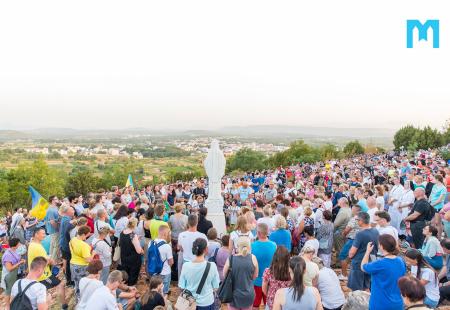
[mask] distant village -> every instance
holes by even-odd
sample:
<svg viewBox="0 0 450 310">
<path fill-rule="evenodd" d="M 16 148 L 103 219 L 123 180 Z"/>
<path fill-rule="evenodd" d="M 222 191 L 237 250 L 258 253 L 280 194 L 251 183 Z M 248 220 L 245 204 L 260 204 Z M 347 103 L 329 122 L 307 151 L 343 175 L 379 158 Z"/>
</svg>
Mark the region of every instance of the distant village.
<svg viewBox="0 0 450 310">
<path fill-rule="evenodd" d="M 50 145 L 38 145 L 28 144 L 22 149 L 27 153 L 33 153 L 47 155 L 57 153 L 62 156 L 81 155 L 88 156 L 103 155 L 129 157 L 139 159 L 144 157 L 142 153 L 138 151 L 130 152 L 126 150 L 133 147 L 137 144 L 113 144 L 81 145 L 77 145 L 59 144 L 55 143 Z M 139 147 L 144 147 L 153 150 L 162 149 L 168 146 L 174 146 L 192 155 L 208 153 L 211 138 L 194 138 L 192 139 L 175 140 L 170 143 L 163 143 L 159 142 L 158 145 L 154 145 L 148 141 Z M 286 145 L 279 145 L 250 142 L 239 142 L 235 140 L 232 143 L 222 139 L 221 146 L 225 156 L 230 156 L 244 148 L 248 148 L 256 151 L 260 151 L 267 154 L 271 154 L 282 151 L 288 148 Z M 8 143 L 10 148 L 18 147 L 13 143 Z M 7 145 L 2 146 L 7 148 Z"/>
</svg>

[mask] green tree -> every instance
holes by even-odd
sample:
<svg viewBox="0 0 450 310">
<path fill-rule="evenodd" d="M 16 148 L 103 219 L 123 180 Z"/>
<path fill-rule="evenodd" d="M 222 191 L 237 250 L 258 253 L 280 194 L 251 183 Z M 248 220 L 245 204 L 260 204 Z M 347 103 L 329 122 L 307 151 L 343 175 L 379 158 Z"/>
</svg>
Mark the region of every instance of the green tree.
<svg viewBox="0 0 450 310">
<path fill-rule="evenodd" d="M 104 188 L 109 189 L 113 186 L 119 186 L 119 188 L 124 187 L 126 183 L 129 174 L 131 174 L 136 187 L 142 179 L 144 172 L 142 164 L 134 161 L 129 160 L 122 163 L 114 164 L 105 166 L 105 171 L 101 179 L 101 186 Z"/>
<path fill-rule="evenodd" d="M 65 180 L 63 172 L 50 167 L 47 165 L 42 156 L 40 158 L 32 163 L 25 163 L 19 164 L 18 168 L 9 171 L 6 177 L 8 183 L 9 201 L 8 206 L 11 208 L 15 206 L 30 207 L 31 205 L 31 198 L 28 189 L 29 185 L 33 186 L 46 200 L 51 195 L 57 195 L 62 196 L 64 193 L 64 188 Z"/>
<path fill-rule="evenodd" d="M 340 158 L 341 155 L 338 149 L 335 145 L 331 144 L 326 144 L 320 148 L 321 154 L 322 159 L 325 160 L 336 159 Z"/>
<path fill-rule="evenodd" d="M 307 144 L 302 140 L 297 140 L 299 141 L 292 142 L 287 150 L 280 152 L 276 153 L 267 160 L 267 163 L 272 166 L 286 166 L 299 163 L 311 163 L 316 162 L 321 160 L 322 158 L 321 150 L 318 148 L 314 148 Z"/>
<path fill-rule="evenodd" d="M 417 144 L 417 148 L 420 149 L 436 148 L 442 146 L 443 142 L 443 138 L 442 134 L 437 131 L 436 129 L 433 129 L 429 126 L 427 126 L 422 129 L 417 131 L 412 138 L 411 142 L 413 145 L 413 143 Z"/>
<path fill-rule="evenodd" d="M 351 156 L 355 155 L 364 154 L 364 148 L 360 143 L 359 141 L 355 140 L 356 141 L 352 141 L 346 144 L 343 150 L 343 151 L 346 155 Z"/>
<path fill-rule="evenodd" d="M 2 209 L 6 209 L 11 207 L 10 203 L 10 199 L 9 188 L 7 180 L 3 179 L 0 179 L 0 206 Z"/>
<path fill-rule="evenodd" d="M 73 194 L 77 193 L 85 195 L 90 192 L 96 192 L 101 186 L 102 181 L 99 177 L 94 175 L 94 173 L 90 170 L 86 170 L 71 175 L 69 176 L 65 185 L 65 191 L 66 195 Z"/>
<path fill-rule="evenodd" d="M 227 160 L 226 167 L 226 171 L 229 172 L 236 170 L 249 171 L 260 170 L 264 169 L 266 156 L 261 152 L 255 151 L 248 148 L 244 148 L 238 151 Z"/>
<path fill-rule="evenodd" d="M 444 127 L 442 138 L 443 138 L 443 142 L 445 145 L 450 144 L 450 119 L 448 119 Z"/>
<path fill-rule="evenodd" d="M 404 149 L 408 149 L 413 142 L 412 140 L 415 135 L 419 130 L 419 129 L 411 125 L 407 125 L 398 130 L 395 134 L 393 143 L 396 150 L 400 150 L 403 146 Z"/>
</svg>

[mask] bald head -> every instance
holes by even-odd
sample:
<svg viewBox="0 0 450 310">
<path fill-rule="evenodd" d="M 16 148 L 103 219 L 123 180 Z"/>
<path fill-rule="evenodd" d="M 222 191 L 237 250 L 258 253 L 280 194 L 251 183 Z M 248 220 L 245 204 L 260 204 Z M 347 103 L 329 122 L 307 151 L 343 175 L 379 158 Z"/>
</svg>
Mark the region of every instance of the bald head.
<svg viewBox="0 0 450 310">
<path fill-rule="evenodd" d="M 414 194 L 416 199 L 422 199 L 425 195 L 425 189 L 421 187 L 419 187 L 414 190 Z"/>
<path fill-rule="evenodd" d="M 376 200 L 373 196 L 369 196 L 366 201 L 368 206 L 370 209 L 375 208 L 377 207 Z"/>
</svg>

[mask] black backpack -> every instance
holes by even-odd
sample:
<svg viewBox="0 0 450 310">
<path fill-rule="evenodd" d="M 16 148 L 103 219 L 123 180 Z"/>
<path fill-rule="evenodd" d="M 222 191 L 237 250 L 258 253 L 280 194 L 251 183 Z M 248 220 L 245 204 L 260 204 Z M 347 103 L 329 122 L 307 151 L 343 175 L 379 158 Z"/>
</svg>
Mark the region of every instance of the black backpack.
<svg viewBox="0 0 450 310">
<path fill-rule="evenodd" d="M 434 217 L 436 213 L 436 212 L 435 208 L 428 203 L 428 206 L 429 208 L 425 218 L 426 221 L 431 221 Z"/>
<path fill-rule="evenodd" d="M 33 308 L 30 300 L 29 297 L 25 294 L 28 289 L 33 285 L 37 283 L 38 282 L 34 281 L 30 283 L 26 286 L 24 290 L 22 290 L 21 284 L 22 280 L 18 280 L 18 294 L 15 296 L 10 305 L 10 310 L 33 310 Z"/>
<path fill-rule="evenodd" d="M 209 262 L 213 262 L 216 263 L 216 259 L 219 248 L 216 248 L 213 253 L 213 256 L 208 259 Z"/>
</svg>

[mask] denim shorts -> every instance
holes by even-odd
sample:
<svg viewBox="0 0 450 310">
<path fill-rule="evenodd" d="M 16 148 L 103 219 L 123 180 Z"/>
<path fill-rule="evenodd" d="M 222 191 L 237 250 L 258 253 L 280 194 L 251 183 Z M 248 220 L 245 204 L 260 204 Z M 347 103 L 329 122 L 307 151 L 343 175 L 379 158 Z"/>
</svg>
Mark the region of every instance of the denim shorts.
<svg viewBox="0 0 450 310">
<path fill-rule="evenodd" d="M 348 258 L 348 255 L 351 248 L 353 244 L 354 239 L 347 239 L 347 240 L 342 248 L 340 254 L 339 252 L 339 257 L 338 257 L 340 261 L 342 261 Z"/>
<path fill-rule="evenodd" d="M 424 304 L 425 304 L 430 307 L 435 308 L 438 306 L 439 302 L 440 301 L 436 301 L 432 300 L 426 296 L 424 300 Z"/>
<path fill-rule="evenodd" d="M 171 279 L 171 275 L 170 273 L 167 275 L 161 275 L 162 279 L 163 279 L 163 283 L 164 287 L 163 288 L 163 292 L 164 294 L 168 294 L 170 286 Z"/>
</svg>

